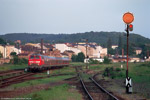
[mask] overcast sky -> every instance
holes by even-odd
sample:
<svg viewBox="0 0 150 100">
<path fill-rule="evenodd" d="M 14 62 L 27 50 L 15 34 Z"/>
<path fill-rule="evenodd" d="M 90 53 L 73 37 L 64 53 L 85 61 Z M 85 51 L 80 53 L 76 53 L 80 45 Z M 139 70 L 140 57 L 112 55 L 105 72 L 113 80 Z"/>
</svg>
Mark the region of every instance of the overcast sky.
<svg viewBox="0 0 150 100">
<path fill-rule="evenodd" d="M 139 34 L 150 38 L 150 0 L 0 0 L 0 34 L 13 33 L 25 32 L 34 33 L 51 33 L 55 34 L 62 33 L 67 33 L 67 34 L 80 32 L 95 31 L 111 31 L 124 32 L 125 26 L 124 22 L 122 21 L 122 17 L 124 13 L 129 11 L 133 13 L 135 17 L 135 19 L 133 23 L 134 28 L 133 33 Z"/>
</svg>

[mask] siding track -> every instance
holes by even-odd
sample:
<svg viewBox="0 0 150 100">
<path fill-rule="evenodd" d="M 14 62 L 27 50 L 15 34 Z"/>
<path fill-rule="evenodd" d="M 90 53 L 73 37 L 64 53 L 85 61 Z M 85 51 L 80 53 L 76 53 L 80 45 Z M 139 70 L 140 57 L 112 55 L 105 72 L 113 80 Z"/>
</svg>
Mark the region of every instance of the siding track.
<svg viewBox="0 0 150 100">
<path fill-rule="evenodd" d="M 94 79 L 93 77 L 89 77 L 90 81 L 91 82 L 86 82 L 84 81 L 84 77 L 82 76 L 83 72 L 81 67 L 75 67 L 76 69 L 76 71 L 80 80 L 80 82 L 82 86 L 82 88 L 83 88 L 85 93 L 86 93 L 88 98 L 84 98 L 87 100 L 87 99 L 92 100 L 120 100 L 112 94 L 110 93 L 99 84 Z"/>
</svg>

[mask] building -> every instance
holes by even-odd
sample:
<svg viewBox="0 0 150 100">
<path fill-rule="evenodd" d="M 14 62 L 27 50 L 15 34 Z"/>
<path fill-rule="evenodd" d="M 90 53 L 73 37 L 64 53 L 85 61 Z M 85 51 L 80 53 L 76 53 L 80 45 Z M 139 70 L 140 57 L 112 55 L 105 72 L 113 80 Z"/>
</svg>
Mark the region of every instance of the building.
<svg viewBox="0 0 150 100">
<path fill-rule="evenodd" d="M 75 54 L 74 52 L 70 50 L 67 50 L 62 53 L 66 55 L 71 59 L 72 55 L 76 55 Z"/>
<path fill-rule="evenodd" d="M 0 58 L 0 65 L 4 64 L 5 63 L 10 63 L 10 59 L 8 59 Z"/>
<path fill-rule="evenodd" d="M 114 49 L 118 48 L 118 45 L 112 45 L 112 47 L 110 48 Z"/>
<path fill-rule="evenodd" d="M 146 61 L 150 61 L 150 56 L 145 60 Z"/>
<path fill-rule="evenodd" d="M 81 52 L 83 52 L 86 57 L 86 43 L 63 43 L 61 44 L 55 44 L 56 49 L 60 50 L 61 53 L 64 53 L 66 51 L 73 51 L 75 55 L 76 55 Z M 87 48 L 87 54 L 89 58 L 104 58 L 104 56 L 107 56 L 107 48 L 103 48 L 95 43 L 88 43 Z M 70 59 L 70 56 L 69 57 Z"/>
<path fill-rule="evenodd" d="M 140 58 L 136 57 L 130 57 L 130 62 L 140 62 Z"/>
<path fill-rule="evenodd" d="M 112 62 L 116 63 L 117 62 L 126 62 L 127 58 L 125 57 L 113 57 L 112 60 Z M 129 59 L 130 61 L 130 58 Z"/>
<path fill-rule="evenodd" d="M 61 54 L 62 53 L 66 50 L 69 50 L 69 48 L 66 44 L 62 43 L 63 44 L 55 44 L 55 48 L 59 50 L 60 50 Z"/>
<path fill-rule="evenodd" d="M 17 54 L 21 53 L 21 49 L 14 48 L 16 47 L 12 45 L 6 45 L 4 46 L 0 45 L 0 51 L 2 54 L 4 59 L 5 58 L 11 58 L 11 54 L 10 56 L 11 52 L 16 52 L 16 54 Z"/>
<path fill-rule="evenodd" d="M 55 48 L 59 50 L 60 50 L 61 54 L 62 53 L 67 50 L 73 51 L 76 55 L 82 51 L 79 49 L 74 45 L 72 45 L 68 43 L 63 43 L 61 44 L 55 44 Z"/>
<path fill-rule="evenodd" d="M 36 49 L 35 51 L 37 52 L 41 52 L 41 43 L 34 44 L 32 43 L 28 43 L 26 44 L 25 45 L 25 46 L 29 46 L 33 48 L 37 48 Z M 46 53 L 48 50 L 43 44 L 43 53 Z"/>
<path fill-rule="evenodd" d="M 104 56 L 107 56 L 107 48 L 102 48 L 101 46 L 89 44 L 87 46 L 87 56 L 90 58 L 104 58 Z M 80 49 L 84 54 L 85 56 L 86 54 L 86 44 L 81 44 L 83 45 L 78 45 L 78 49 Z"/>
<path fill-rule="evenodd" d="M 100 57 L 103 58 L 106 56 L 107 56 L 107 50 L 108 52 L 107 48 L 102 48 L 101 51 Z"/>
<path fill-rule="evenodd" d="M 135 49 L 136 55 L 143 53 L 142 52 L 142 48 L 136 47 Z"/>
<path fill-rule="evenodd" d="M 21 58 L 29 59 L 29 56 L 33 54 L 35 52 L 30 52 L 28 53 L 22 53 L 18 54 L 18 57 Z"/>
<path fill-rule="evenodd" d="M 56 49 L 52 50 L 54 51 L 49 51 L 45 54 L 44 55 L 56 57 L 62 57 L 60 50 Z"/>
<path fill-rule="evenodd" d="M 116 56 L 112 57 L 112 62 L 127 62 L 127 57 L 126 56 L 122 57 L 121 56 L 115 57 Z M 140 62 L 140 58 L 136 57 L 129 57 L 128 60 L 129 58 L 129 62 Z"/>
<path fill-rule="evenodd" d="M 67 57 L 68 59 L 69 56 L 65 53 L 61 53 L 61 56 L 66 58 Z"/>
</svg>

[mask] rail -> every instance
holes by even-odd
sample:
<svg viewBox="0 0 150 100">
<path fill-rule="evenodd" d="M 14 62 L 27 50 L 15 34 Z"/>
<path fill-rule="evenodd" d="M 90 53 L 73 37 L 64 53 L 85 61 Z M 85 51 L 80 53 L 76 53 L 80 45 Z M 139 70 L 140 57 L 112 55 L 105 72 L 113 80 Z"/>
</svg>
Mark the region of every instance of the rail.
<svg viewBox="0 0 150 100">
<path fill-rule="evenodd" d="M 91 77 L 89 78 L 103 91 L 108 94 L 111 98 L 115 100 L 119 100 L 119 99 L 110 93 L 99 84 Z"/>
<path fill-rule="evenodd" d="M 112 94 L 110 93 L 105 89 L 98 83 L 96 82 L 97 81 L 92 78 L 94 77 L 89 77 L 89 78 L 95 85 L 97 87 L 102 91 L 104 92 L 102 93 L 106 93 L 104 94 L 108 95 L 108 97 L 112 100 L 120 100 Z M 76 71 L 80 79 L 80 81 L 82 85 L 82 86 L 84 89 L 84 90 L 88 96 L 90 100 L 94 100 L 94 99 L 89 92 L 85 85 L 83 80 L 81 76 L 78 68 L 76 67 L 75 66 L 76 70 Z M 94 74 L 94 76 L 95 76 L 95 75 Z"/>
<path fill-rule="evenodd" d="M 79 73 L 78 75 L 80 79 L 80 81 L 85 91 L 88 95 L 88 97 L 91 99 L 89 100 L 94 100 L 88 91 Z"/>
</svg>

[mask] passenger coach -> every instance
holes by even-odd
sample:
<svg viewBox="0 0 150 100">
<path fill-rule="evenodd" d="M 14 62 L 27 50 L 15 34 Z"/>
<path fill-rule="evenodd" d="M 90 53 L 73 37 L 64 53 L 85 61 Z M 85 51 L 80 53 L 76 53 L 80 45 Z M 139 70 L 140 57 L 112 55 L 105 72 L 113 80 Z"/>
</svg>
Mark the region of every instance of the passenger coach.
<svg viewBox="0 0 150 100">
<path fill-rule="evenodd" d="M 34 54 L 30 56 L 29 55 L 28 66 L 28 70 L 40 70 L 47 69 L 51 67 L 68 66 L 69 65 L 70 59 L 69 58 L 59 57 L 55 57 L 47 56 L 39 54 Z"/>
</svg>

